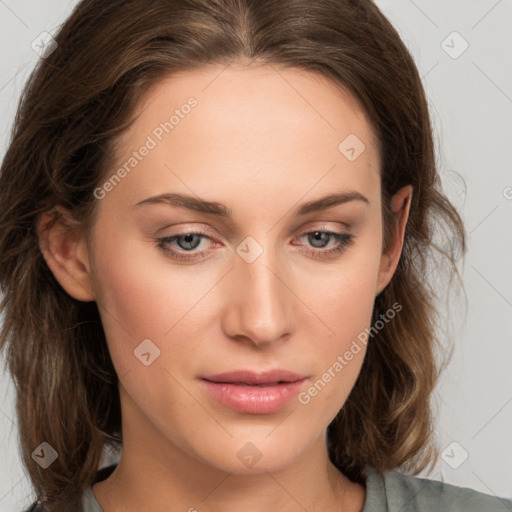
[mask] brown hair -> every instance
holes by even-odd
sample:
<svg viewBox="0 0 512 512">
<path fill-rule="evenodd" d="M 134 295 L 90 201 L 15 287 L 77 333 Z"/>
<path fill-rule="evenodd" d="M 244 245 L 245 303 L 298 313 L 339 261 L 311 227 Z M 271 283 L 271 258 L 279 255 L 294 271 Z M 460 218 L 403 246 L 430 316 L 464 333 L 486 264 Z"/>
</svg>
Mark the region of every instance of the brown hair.
<svg viewBox="0 0 512 512">
<path fill-rule="evenodd" d="M 52 511 L 75 506 L 85 488 L 93 482 L 104 447 L 118 447 L 122 440 L 120 405 L 116 374 L 111 361 L 96 303 L 76 301 L 60 287 L 40 252 L 36 222 L 39 215 L 59 204 L 70 210 L 80 227 L 90 228 L 98 202 L 93 193 L 115 165 L 115 139 L 131 124 L 135 107 L 149 87 L 174 72 L 214 64 L 257 61 L 261 63 L 318 72 L 352 93 L 368 116 L 380 143 L 384 241 L 385 250 L 395 227 L 388 201 L 401 186 L 412 184 L 414 191 L 400 262 L 391 282 L 376 299 L 373 314 L 374 322 L 397 302 L 403 307 L 400 313 L 371 339 L 361 373 L 350 396 L 328 430 L 329 455 L 334 464 L 354 481 L 362 481 L 366 463 L 384 471 L 399 467 L 418 473 L 435 459 L 430 398 L 438 377 L 435 292 L 423 278 L 435 255 L 450 263 L 451 276 L 456 274 L 454 246 L 465 248 L 465 231 L 459 215 L 441 191 L 428 108 L 421 80 L 413 59 L 394 28 L 371 0 L 92 0 L 81 1 L 55 37 L 58 47 L 47 58 L 41 59 L 25 86 L 0 174 L 0 279 L 4 317 L 0 343 L 15 383 L 22 459 L 39 499 Z M 31 457 L 32 451 L 45 440 L 58 452 L 58 459 L 44 470 Z M 434 242 L 435 231 L 441 226 L 455 244 L 443 248 Z"/>
</svg>

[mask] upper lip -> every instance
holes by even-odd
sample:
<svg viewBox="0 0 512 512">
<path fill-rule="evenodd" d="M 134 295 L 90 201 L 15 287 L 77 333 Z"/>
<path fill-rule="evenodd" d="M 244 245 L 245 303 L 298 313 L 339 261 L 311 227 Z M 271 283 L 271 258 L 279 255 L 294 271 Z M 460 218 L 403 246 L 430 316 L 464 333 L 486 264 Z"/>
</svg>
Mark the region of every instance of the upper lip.
<svg viewBox="0 0 512 512">
<path fill-rule="evenodd" d="M 254 385 L 261 384 L 271 384 L 283 382 L 294 382 L 302 380 L 307 377 L 285 370 L 276 369 L 264 372 L 257 372 L 250 370 L 238 370 L 212 375 L 201 377 L 205 380 L 221 383 L 233 383 Z"/>
</svg>

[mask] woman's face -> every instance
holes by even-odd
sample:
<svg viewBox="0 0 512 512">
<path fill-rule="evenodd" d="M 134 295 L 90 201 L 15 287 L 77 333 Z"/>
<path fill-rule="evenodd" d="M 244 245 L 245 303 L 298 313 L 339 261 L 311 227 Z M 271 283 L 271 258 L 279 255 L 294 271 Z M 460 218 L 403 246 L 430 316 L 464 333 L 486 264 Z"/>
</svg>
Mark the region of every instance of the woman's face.
<svg viewBox="0 0 512 512">
<path fill-rule="evenodd" d="M 99 305 L 108 345 L 120 382 L 124 436 L 139 440 L 140 456 L 167 458 L 177 450 L 209 465 L 235 473 L 282 469 L 324 442 L 325 430 L 345 402 L 360 371 L 366 348 L 361 335 L 370 325 L 374 298 L 390 280 L 396 261 L 382 256 L 382 227 L 378 149 L 368 121 L 348 95 L 320 76 L 297 70 L 278 70 L 272 67 L 213 66 L 178 74 L 155 85 L 138 108 L 139 115 L 119 146 L 118 163 L 95 194 L 98 198 L 98 214 L 86 257 L 93 298 Z M 276 370 L 291 372 L 291 376 L 261 374 Z M 238 371 L 243 373 L 222 378 L 215 375 Z M 339 200 L 320 201 L 336 195 Z"/>
</svg>

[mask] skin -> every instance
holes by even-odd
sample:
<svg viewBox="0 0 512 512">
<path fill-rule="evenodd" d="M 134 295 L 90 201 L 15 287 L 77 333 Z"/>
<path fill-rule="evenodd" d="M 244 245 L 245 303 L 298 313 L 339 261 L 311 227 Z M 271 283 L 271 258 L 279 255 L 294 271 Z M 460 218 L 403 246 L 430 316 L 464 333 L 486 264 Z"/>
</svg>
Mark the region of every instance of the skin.
<svg viewBox="0 0 512 512">
<path fill-rule="evenodd" d="M 239 413 L 216 402 L 205 391 L 198 377 L 236 369 L 266 370 L 280 368 L 308 376 L 300 391 L 308 390 L 370 324 L 373 301 L 390 281 L 398 263 L 413 188 L 404 186 L 391 202 L 399 227 L 388 252 L 382 253 L 382 227 L 378 148 L 371 126 L 352 96 L 318 74 L 269 66 L 232 64 L 228 67 L 210 66 L 174 75 L 156 84 L 138 105 L 138 117 L 119 143 L 118 165 L 122 165 L 155 128 L 193 95 L 199 104 L 117 185 L 98 201 L 97 218 L 89 234 L 65 229 L 65 218 L 45 230 L 49 215 L 42 215 L 39 222 L 41 248 L 51 270 L 65 290 L 77 300 L 98 302 L 113 364 L 119 377 L 124 443 L 120 464 L 108 479 L 92 487 L 104 512 L 152 510 L 187 510 L 210 511 L 359 511 L 364 506 L 365 487 L 351 482 L 328 461 L 324 431 L 345 402 L 357 378 L 366 352 L 365 347 L 306 405 L 294 399 L 274 414 Z M 229 219 L 165 204 L 133 206 L 146 198 L 168 192 L 184 193 L 225 204 L 233 213 Z M 208 252 L 193 261 L 176 261 L 155 244 L 155 238 L 195 231 L 206 228 L 210 238 L 195 239 L 189 253 Z M 354 190 L 366 197 L 370 203 L 354 200 L 302 216 L 294 212 L 301 204 L 329 195 Z M 307 234 L 320 230 L 353 234 L 353 243 L 329 257 L 321 254 L 339 245 L 334 237 L 317 240 Z M 355 134 L 367 148 L 352 162 L 337 147 L 349 134 Z M 161 354 L 147 367 L 133 353 L 143 339 L 151 339 Z M 264 251 L 249 264 L 235 250 L 250 235 Z M 236 455 L 248 443 L 255 446 L 262 459 L 249 468 Z M 170 245 L 185 254 L 189 246 L 182 237 Z"/>
</svg>

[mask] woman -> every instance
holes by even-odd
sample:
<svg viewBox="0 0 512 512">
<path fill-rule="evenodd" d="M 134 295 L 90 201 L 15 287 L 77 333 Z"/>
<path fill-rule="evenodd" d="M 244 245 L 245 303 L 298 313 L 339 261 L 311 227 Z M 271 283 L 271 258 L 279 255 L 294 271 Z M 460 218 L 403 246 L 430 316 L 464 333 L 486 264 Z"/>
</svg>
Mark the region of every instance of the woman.
<svg viewBox="0 0 512 512">
<path fill-rule="evenodd" d="M 386 510 L 502 510 L 512 502 L 412 476 L 436 461 L 429 397 L 437 381 L 434 293 L 424 278 L 435 253 L 434 230 L 442 226 L 464 250 L 466 232 L 458 214 L 439 188 L 427 103 L 417 69 L 395 30 L 371 1 L 132 0 L 80 2 L 47 49 L 27 85 L 0 175 L 1 275 L 5 318 L 1 340 L 16 386 L 22 457 L 39 500 L 30 510 L 66 511 L 263 510 L 381 511 Z M 120 462 L 98 471 L 103 450 L 123 447 Z M 441 249 L 441 256 L 454 265 L 454 253 Z"/>
</svg>

